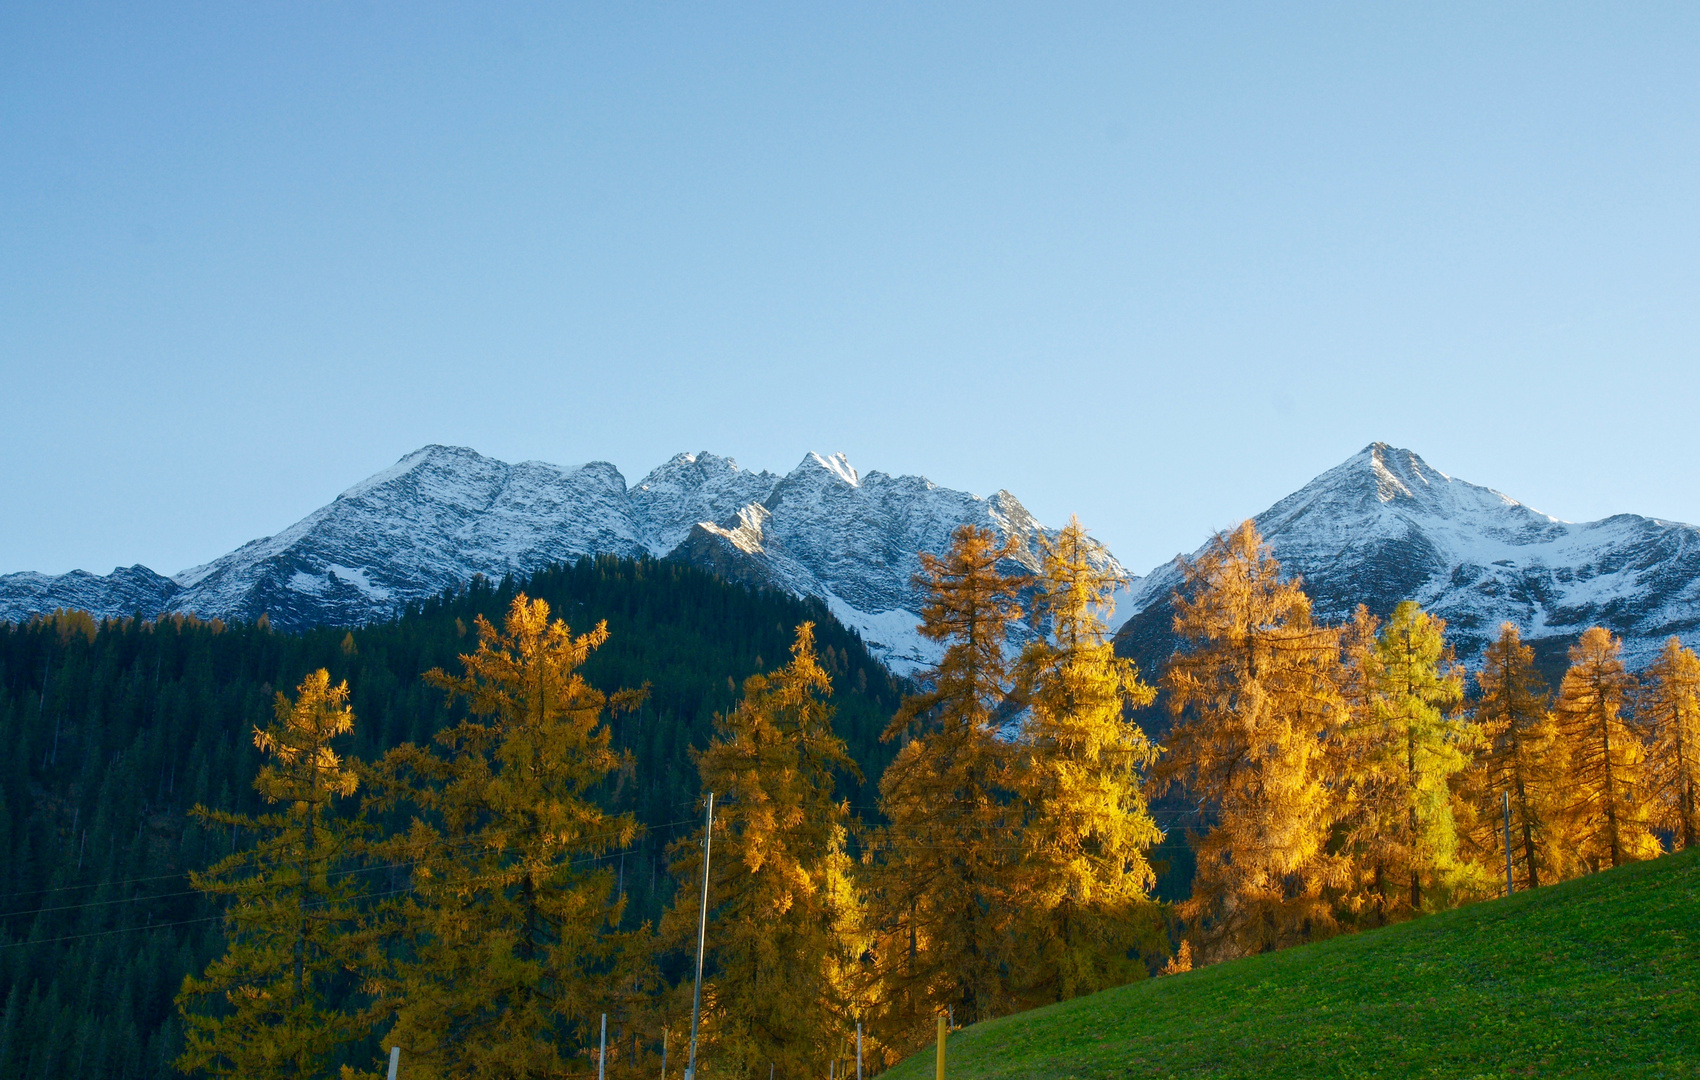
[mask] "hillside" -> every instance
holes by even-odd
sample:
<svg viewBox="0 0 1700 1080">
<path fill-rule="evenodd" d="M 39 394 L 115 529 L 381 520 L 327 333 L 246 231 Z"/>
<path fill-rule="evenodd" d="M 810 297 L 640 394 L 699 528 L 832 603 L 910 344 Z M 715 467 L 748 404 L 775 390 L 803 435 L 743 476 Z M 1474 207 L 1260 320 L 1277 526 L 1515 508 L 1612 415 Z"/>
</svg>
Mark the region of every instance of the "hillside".
<svg viewBox="0 0 1700 1080">
<path fill-rule="evenodd" d="M 1497 901 L 1482 903 L 1383 929 L 1132 985 L 965 1029 L 951 1038 L 948 1076 L 956 1078 L 1138 1077 L 1142 1078 L 1365 1077 L 1689 1077 L 1700 1075 L 1700 852 L 1690 851 Z M 886 1074 L 896 1080 L 933 1076 L 933 1051 L 930 1047 Z"/>
<path fill-rule="evenodd" d="M 0 873 L 0 1077 L 168 1079 L 180 1039 L 170 1003 L 186 972 L 203 967 L 219 946 L 218 907 L 185 887 L 184 870 L 203 868 L 233 847 L 237 837 L 197 827 L 184 813 L 196 803 L 245 813 L 259 809 L 251 784 L 258 764 L 250 733 L 271 715 L 273 694 L 320 665 L 349 682 L 357 726 L 342 748 L 368 761 L 402 741 L 422 742 L 458 715 L 418 676 L 434 667 L 458 668 L 456 658 L 476 643 L 469 629 L 478 614 L 500 618 L 518 584 L 580 630 L 606 619 L 612 636 L 583 669 L 591 684 L 609 690 L 649 683 L 647 702 L 612 722 L 615 747 L 632 754 L 633 768 L 599 792 L 606 806 L 635 813 L 649 831 L 617 858 L 629 926 L 656 920 L 672 894 L 664 846 L 694 825 L 700 795 L 690 751 L 708 743 L 714 714 L 732 708 L 744 677 L 784 662 L 797 622 L 816 621 L 818 645 L 835 685 L 836 726 L 868 777 L 876 779 L 895 748 L 877 741 L 901 693 L 882 666 L 817 602 L 734 584 L 676 562 L 604 558 L 544 569 L 522 582 L 482 582 L 413 606 L 398 620 L 357 628 L 284 633 L 262 626 L 173 620 L 95 624 L 81 617 L 0 627 Z M 846 779 L 842 795 L 859 806 L 873 801 L 873 787 Z"/>
</svg>

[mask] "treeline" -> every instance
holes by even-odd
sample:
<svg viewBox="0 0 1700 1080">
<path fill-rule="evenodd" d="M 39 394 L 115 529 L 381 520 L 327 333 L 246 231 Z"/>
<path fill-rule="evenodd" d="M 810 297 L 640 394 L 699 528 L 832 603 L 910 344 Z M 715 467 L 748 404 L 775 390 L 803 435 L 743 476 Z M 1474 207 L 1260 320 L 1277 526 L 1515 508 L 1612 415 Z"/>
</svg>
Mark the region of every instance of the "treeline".
<svg viewBox="0 0 1700 1080">
<path fill-rule="evenodd" d="M 306 675 L 324 667 L 332 685 L 346 681 L 357 724 L 337 745 L 346 756 L 371 762 L 401 743 L 425 744 L 467 712 L 420 678 L 432 668 L 458 669 L 458 656 L 475 649 L 477 616 L 500 619 L 519 590 L 549 601 L 557 614 L 584 628 L 606 619 L 611 637 L 587 660 L 583 675 L 596 686 L 650 685 L 643 703 L 609 720 L 613 749 L 633 762 L 593 794 L 612 811 L 632 814 L 644 829 L 610 865 L 626 896 L 623 917 L 630 927 L 658 920 L 672 897 L 666 845 L 694 825 L 699 787 L 690 754 L 711 739 L 715 715 L 733 709 L 742 680 L 785 657 L 800 622 L 815 621 L 820 663 L 833 677 L 838 730 L 863 770 L 876 778 L 894 749 L 878 740 L 901 695 L 899 685 L 820 604 L 736 585 L 680 564 L 603 558 L 549 569 L 522 581 L 480 582 L 417 606 L 391 624 L 280 635 L 261 626 L 179 618 L 98 622 L 73 612 L 0 628 L 0 1000 L 0 1075 L 38 1080 L 61 1077 L 170 1078 L 185 1044 L 173 1001 L 187 972 L 201 972 L 223 949 L 222 902 L 203 898 L 185 876 L 253 843 L 253 834 L 188 816 L 197 804 L 236 814 L 262 815 L 269 806 L 252 785 L 263 760 L 251 734 L 270 723 L 278 689 L 294 692 Z M 863 805 L 875 797 L 848 773 L 837 776 L 842 797 Z M 375 1051 L 361 1045 L 348 1051 L 363 1061 Z"/>
<path fill-rule="evenodd" d="M 1511 874 L 1521 889 L 1658 855 L 1664 846 L 1694 844 L 1700 769 L 1700 659 L 1673 638 L 1640 680 L 1625 669 L 1619 640 L 1598 626 L 1581 635 L 1556 695 L 1549 693 L 1515 627 L 1506 624 L 1474 677 L 1475 695 L 1445 641 L 1445 622 L 1406 601 L 1382 624 L 1362 607 L 1344 627 L 1317 624 L 1301 586 L 1283 577 L 1251 523 L 1218 537 L 1187 572 L 1174 623 L 1183 644 L 1162 678 L 1174 724 L 1152 781 L 1158 786 L 1179 785 L 1208 811 L 1210 825 L 1193 840 L 1198 862 L 1191 898 L 1179 907 L 1193 948 L 1209 960 L 1282 947 L 1343 929 L 1369 926 L 1504 892 L 1509 838 Z"/>
</svg>

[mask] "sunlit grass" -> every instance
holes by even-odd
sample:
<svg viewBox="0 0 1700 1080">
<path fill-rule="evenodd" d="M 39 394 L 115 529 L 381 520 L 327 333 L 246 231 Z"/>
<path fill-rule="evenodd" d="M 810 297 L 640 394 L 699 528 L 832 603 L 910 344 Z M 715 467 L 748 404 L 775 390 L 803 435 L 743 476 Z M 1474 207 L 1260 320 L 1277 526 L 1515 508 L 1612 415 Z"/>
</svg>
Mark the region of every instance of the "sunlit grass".
<svg viewBox="0 0 1700 1080">
<path fill-rule="evenodd" d="M 1700 853 L 1692 851 L 1383 929 L 1141 983 L 976 1026 L 954 1034 L 949 1049 L 950 1078 L 1224 1077 L 1700 1077 Z M 888 1073 L 897 1080 L 932 1076 L 933 1052 L 930 1047 Z"/>
</svg>

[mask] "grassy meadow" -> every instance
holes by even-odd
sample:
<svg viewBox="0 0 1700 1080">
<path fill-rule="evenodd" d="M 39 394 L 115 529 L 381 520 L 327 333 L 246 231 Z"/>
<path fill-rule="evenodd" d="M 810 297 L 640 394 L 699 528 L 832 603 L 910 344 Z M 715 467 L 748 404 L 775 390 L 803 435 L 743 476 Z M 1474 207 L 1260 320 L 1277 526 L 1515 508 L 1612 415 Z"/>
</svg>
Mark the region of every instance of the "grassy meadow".
<svg viewBox="0 0 1700 1080">
<path fill-rule="evenodd" d="M 1689 851 L 1368 932 L 1147 981 L 966 1028 L 952 1035 L 947 1072 L 951 1078 L 1046 1078 L 1457 1077 L 1700 1077 L 1700 851 Z M 933 1076 L 931 1046 L 886 1074 L 896 1080 Z"/>
</svg>

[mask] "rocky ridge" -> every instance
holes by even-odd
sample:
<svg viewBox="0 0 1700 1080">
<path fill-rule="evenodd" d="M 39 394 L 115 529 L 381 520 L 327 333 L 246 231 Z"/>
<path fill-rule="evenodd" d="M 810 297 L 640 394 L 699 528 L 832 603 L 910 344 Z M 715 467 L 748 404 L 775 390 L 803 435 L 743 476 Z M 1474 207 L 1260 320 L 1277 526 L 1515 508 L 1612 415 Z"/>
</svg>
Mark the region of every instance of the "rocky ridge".
<svg viewBox="0 0 1700 1080">
<path fill-rule="evenodd" d="M 1473 663 L 1507 620 L 1546 652 L 1549 668 L 1562 661 L 1562 650 L 1590 625 L 1602 625 L 1623 637 L 1631 663 L 1645 662 L 1673 633 L 1692 645 L 1700 641 L 1700 527 L 1626 514 L 1587 523 L 1569 523 L 1536 511 L 1499 492 L 1439 473 L 1411 451 L 1376 442 L 1253 518 L 1286 573 L 1302 577 L 1319 617 L 1344 621 L 1360 602 L 1382 617 L 1400 600 L 1413 599 L 1445 618 L 1460 659 Z M 1126 653 L 1151 661 L 1173 649 L 1171 596 L 1182 581 L 1179 556 L 1134 584 L 1117 641 Z"/>
<path fill-rule="evenodd" d="M 616 467 L 600 461 L 569 469 L 538 462 L 506 463 L 461 447 L 427 446 L 353 487 L 288 529 L 168 578 L 138 566 L 100 577 L 80 571 L 58 576 L 23 573 L 0 577 L 0 619 L 18 620 L 59 607 L 80 608 L 101 617 L 178 612 L 245 621 L 265 615 L 280 629 L 356 624 L 393 617 L 407 604 L 465 584 L 477 573 L 495 579 L 594 554 L 683 558 L 743 581 L 819 598 L 893 669 L 903 674 L 932 661 L 938 649 L 915 633 L 920 602 L 910 578 L 920 569 L 919 552 L 942 552 L 958 525 L 977 524 L 1023 539 L 1029 569 L 1037 565 L 1032 543 L 1042 527 L 1013 496 L 1003 490 L 988 498 L 943 488 L 920 477 L 857 472 L 843 456 L 810 454 L 787 476 L 741 469 L 733 460 L 711 454 L 678 454 L 629 488 Z"/>
</svg>

